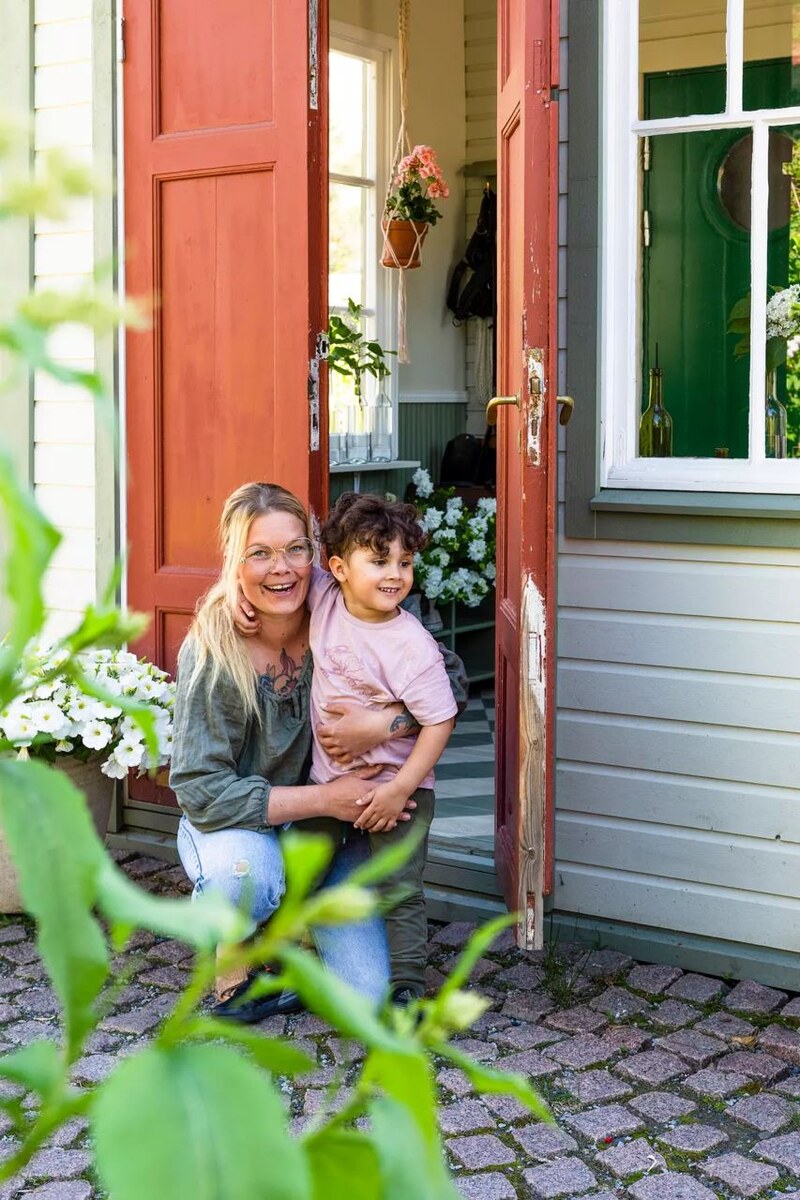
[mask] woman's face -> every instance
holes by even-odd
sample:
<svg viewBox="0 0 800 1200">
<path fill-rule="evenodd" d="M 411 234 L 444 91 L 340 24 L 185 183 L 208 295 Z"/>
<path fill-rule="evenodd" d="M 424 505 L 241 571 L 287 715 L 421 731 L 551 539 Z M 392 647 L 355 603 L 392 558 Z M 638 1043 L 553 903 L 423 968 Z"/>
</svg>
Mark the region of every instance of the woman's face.
<svg viewBox="0 0 800 1200">
<path fill-rule="evenodd" d="M 297 516 L 281 511 L 274 511 L 255 518 L 250 527 L 243 556 L 245 561 L 239 564 L 238 576 L 245 598 L 261 616 L 289 616 L 305 606 L 312 570 L 312 561 L 305 562 L 304 544 L 307 540 L 306 528 Z"/>
</svg>

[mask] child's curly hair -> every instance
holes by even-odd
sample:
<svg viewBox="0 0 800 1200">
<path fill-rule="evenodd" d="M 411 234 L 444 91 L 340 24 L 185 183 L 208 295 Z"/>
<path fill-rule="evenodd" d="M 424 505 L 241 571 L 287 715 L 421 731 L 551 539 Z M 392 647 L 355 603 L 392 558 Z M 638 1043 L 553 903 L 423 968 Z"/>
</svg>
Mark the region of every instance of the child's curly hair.
<svg viewBox="0 0 800 1200">
<path fill-rule="evenodd" d="M 392 541 L 398 537 L 405 551 L 412 553 L 422 550 L 427 541 L 427 535 L 419 523 L 419 513 L 412 504 L 396 501 L 388 501 L 376 495 L 347 492 L 340 496 L 321 528 L 320 538 L 328 556 L 345 557 L 355 547 L 366 547 L 380 554 L 386 554 Z"/>
</svg>

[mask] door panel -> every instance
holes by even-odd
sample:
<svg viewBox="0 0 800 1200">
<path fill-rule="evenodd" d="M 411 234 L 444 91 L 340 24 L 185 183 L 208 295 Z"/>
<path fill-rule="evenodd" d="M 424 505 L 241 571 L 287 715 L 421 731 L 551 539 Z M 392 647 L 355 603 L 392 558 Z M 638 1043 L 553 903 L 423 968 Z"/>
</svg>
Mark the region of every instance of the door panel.
<svg viewBox="0 0 800 1200">
<path fill-rule="evenodd" d="M 126 59 L 124 68 L 126 284 L 129 295 L 156 297 L 152 328 L 127 337 L 128 600 L 131 607 L 151 615 L 152 623 L 137 649 L 170 671 L 196 602 L 215 577 L 218 566 L 216 527 L 225 496 L 236 487 L 253 478 L 279 481 L 320 511 L 326 491 L 327 461 L 318 448 L 328 442 L 320 423 L 319 380 L 312 366 L 317 332 L 327 324 L 326 277 L 326 61 L 316 50 L 327 42 L 326 5 L 320 2 L 320 29 L 308 30 L 308 0 L 145 0 L 126 4 Z M 133 782 L 136 797 L 154 799 L 152 784 Z M 316 59 L 312 94 L 309 62 Z"/>
<path fill-rule="evenodd" d="M 521 946 L 541 946 L 543 935 L 543 898 L 552 888 L 554 712 L 555 493 L 556 441 L 557 169 L 557 107 L 551 89 L 557 85 L 558 43 L 558 0 L 500 0 L 498 7 L 498 178 L 499 182 L 498 291 L 498 394 L 519 400 L 498 410 L 497 759 L 496 865 L 506 902 L 520 913 L 517 935 Z"/>
</svg>

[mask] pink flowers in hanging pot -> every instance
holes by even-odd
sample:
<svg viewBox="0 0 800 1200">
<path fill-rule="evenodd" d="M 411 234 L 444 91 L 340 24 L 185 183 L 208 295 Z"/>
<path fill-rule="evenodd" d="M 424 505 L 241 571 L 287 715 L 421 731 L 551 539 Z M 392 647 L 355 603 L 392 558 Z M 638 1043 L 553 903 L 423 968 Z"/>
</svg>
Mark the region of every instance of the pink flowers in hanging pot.
<svg viewBox="0 0 800 1200">
<path fill-rule="evenodd" d="M 400 161 L 389 189 L 384 208 L 382 223 L 385 244 L 382 262 L 384 266 L 410 269 L 420 266 L 420 249 L 430 226 L 435 224 L 442 216 L 434 201 L 448 198 L 449 191 L 434 150 L 429 145 L 418 145 Z"/>
</svg>

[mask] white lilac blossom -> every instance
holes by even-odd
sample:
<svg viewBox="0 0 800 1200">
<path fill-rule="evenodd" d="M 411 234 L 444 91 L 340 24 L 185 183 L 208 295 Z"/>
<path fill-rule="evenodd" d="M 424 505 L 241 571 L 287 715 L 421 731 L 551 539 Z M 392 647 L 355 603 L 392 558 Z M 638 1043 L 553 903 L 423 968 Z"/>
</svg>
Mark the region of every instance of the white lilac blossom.
<svg viewBox="0 0 800 1200">
<path fill-rule="evenodd" d="M 789 338 L 798 333 L 798 321 L 794 310 L 800 302 L 800 284 L 794 284 L 776 293 L 769 299 L 766 309 L 766 328 L 767 338 L 778 337 Z"/>
<path fill-rule="evenodd" d="M 113 778 L 124 778 L 131 767 L 141 771 L 166 764 L 171 756 L 174 685 L 160 669 L 126 651 L 94 650 L 77 656 L 77 666 L 87 683 L 115 697 L 123 695 L 148 711 L 152 719 L 158 751 L 154 757 L 148 750 L 143 732 L 138 723 L 119 706 L 81 691 L 76 680 L 56 674 L 68 656 L 41 644 L 27 646 L 18 671 L 21 694 L 0 713 L 0 738 L 11 744 L 21 757 L 42 757 L 52 761 L 55 756 L 72 756 L 82 761 L 90 758 L 101 762 L 101 771 Z"/>
<path fill-rule="evenodd" d="M 444 603 L 455 601 L 473 607 L 479 605 L 492 589 L 495 577 L 496 501 L 488 496 L 480 499 L 473 511 L 451 488 L 434 489 L 427 471 L 421 469 L 414 473 L 413 481 L 416 491 L 414 501 L 419 513 L 419 522 L 429 537 L 428 543 L 414 558 L 415 577 L 418 587 L 428 599 Z"/>
</svg>

